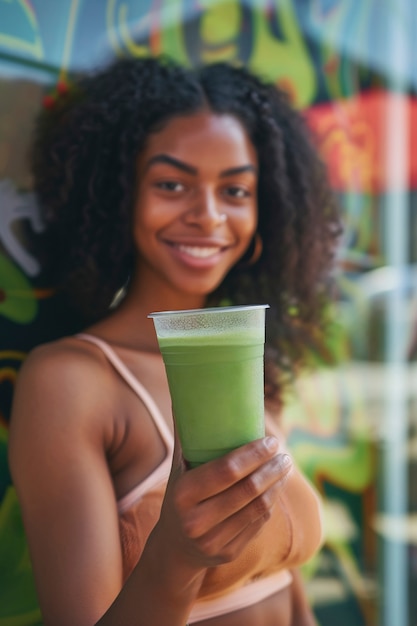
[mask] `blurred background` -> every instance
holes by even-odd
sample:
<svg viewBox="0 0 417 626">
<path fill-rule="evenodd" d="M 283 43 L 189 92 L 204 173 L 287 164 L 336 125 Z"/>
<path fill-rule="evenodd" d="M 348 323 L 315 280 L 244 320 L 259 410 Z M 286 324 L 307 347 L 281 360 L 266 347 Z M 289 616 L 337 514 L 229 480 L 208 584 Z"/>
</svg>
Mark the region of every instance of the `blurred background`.
<svg viewBox="0 0 417 626">
<path fill-rule="evenodd" d="M 165 53 L 187 66 L 222 60 L 237 60 L 287 90 L 295 106 L 303 112 L 313 132 L 343 212 L 345 231 L 338 257 L 336 314 L 337 328 L 325 344 L 315 347 L 313 358 L 317 368 L 298 377 L 283 417 L 294 457 L 323 496 L 325 535 L 322 551 L 302 569 L 319 626 L 417 626 L 417 412 L 417 58 L 414 43 L 417 33 L 417 3 L 410 0 L 115 0 L 0 0 L 0 626 L 41 625 L 20 513 L 7 465 L 8 420 L 16 375 L 28 351 L 37 344 L 71 331 L 72 319 L 54 295 L 35 255 L 36 236 L 43 228 L 32 192 L 27 156 L 34 117 L 42 106 L 50 106 L 57 92 L 66 88 L 75 74 L 101 66 L 116 55 L 144 56 Z"/>
</svg>

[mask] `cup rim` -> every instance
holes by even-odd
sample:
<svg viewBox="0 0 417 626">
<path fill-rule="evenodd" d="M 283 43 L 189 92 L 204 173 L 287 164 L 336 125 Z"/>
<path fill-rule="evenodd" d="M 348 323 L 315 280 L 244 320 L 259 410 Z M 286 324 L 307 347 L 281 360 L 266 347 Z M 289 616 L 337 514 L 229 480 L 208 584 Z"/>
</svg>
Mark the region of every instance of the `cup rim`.
<svg viewBox="0 0 417 626">
<path fill-rule="evenodd" d="M 221 307 L 212 307 L 192 309 L 178 310 L 172 310 L 152 312 L 147 315 L 148 318 L 161 317 L 166 316 L 170 316 L 178 314 L 183 316 L 204 313 L 221 313 L 231 311 L 236 312 L 248 310 L 265 309 L 271 308 L 269 304 L 258 304 L 256 305 L 236 305 Z"/>
</svg>

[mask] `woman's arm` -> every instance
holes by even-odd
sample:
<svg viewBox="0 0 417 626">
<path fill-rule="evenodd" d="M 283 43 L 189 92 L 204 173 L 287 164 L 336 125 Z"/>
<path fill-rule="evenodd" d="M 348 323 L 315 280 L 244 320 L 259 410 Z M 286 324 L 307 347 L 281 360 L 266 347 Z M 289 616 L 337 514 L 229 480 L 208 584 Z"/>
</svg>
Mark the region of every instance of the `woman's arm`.
<svg viewBox="0 0 417 626">
<path fill-rule="evenodd" d="M 51 345 L 36 350 L 28 357 L 19 375 L 15 392 L 10 428 L 9 449 L 10 468 L 22 509 L 23 520 L 30 550 L 39 602 L 46 625 L 73 624 L 90 626 L 96 622 L 118 594 L 122 583 L 122 564 L 118 526 L 118 518 L 113 486 L 106 460 L 106 446 L 110 437 L 107 401 L 110 405 L 111 384 L 104 395 L 102 391 L 107 383 L 99 364 L 86 351 L 77 353 Z"/>
</svg>

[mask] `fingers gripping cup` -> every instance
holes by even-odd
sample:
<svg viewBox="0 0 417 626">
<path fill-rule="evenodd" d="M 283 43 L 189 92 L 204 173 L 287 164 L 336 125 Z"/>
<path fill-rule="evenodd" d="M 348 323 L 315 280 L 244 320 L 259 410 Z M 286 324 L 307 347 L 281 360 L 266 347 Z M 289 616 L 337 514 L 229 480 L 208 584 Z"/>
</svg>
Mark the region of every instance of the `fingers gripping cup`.
<svg viewBox="0 0 417 626">
<path fill-rule="evenodd" d="M 264 366 L 265 310 L 269 305 L 253 305 L 151 313 L 164 362 L 172 401 L 175 422 L 185 458 L 193 467 L 222 455 L 265 434 L 264 419 Z"/>
</svg>

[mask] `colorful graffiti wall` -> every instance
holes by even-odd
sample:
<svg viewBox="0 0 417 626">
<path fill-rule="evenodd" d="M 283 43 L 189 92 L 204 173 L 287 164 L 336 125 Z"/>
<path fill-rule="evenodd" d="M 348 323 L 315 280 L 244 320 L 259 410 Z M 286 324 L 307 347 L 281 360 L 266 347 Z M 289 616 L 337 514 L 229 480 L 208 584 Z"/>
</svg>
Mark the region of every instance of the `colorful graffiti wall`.
<svg viewBox="0 0 417 626">
<path fill-rule="evenodd" d="M 34 116 L 73 75 L 99 67 L 115 55 L 169 55 L 187 66 L 234 59 L 283 87 L 307 118 L 341 203 L 346 228 L 339 256 L 337 317 L 339 331 L 322 351 L 332 351 L 340 364 L 332 369 L 321 364 L 322 353 L 317 353 L 318 370 L 299 377 L 284 416 L 294 456 L 323 496 L 326 534 L 322 551 L 303 571 L 320 626 L 391 626 L 407 626 L 386 622 L 381 594 L 384 578 L 377 524 L 381 486 L 377 477 L 382 464 L 379 427 L 384 409 L 380 378 L 384 373 L 388 327 L 386 297 L 400 286 L 402 290 L 403 359 L 410 379 L 405 392 L 407 432 L 412 436 L 416 402 L 415 341 L 416 300 L 417 64 L 411 65 L 409 50 L 417 19 L 411 2 L 328 0 L 27 0 L 0 0 L 0 626 L 17 626 L 41 624 L 18 504 L 7 467 L 7 432 L 14 384 L 21 363 L 32 346 L 71 332 L 76 322 L 50 289 L 37 256 L 37 238 L 44 228 L 32 193 L 27 158 Z M 393 268 L 391 201 L 394 193 L 403 216 L 401 258 Z M 411 587 L 417 581 L 415 544 L 411 543 L 407 584 Z M 417 622 L 417 607 L 407 598 L 411 626 Z M 417 506 L 413 492 L 409 493 L 410 506 Z"/>
</svg>

